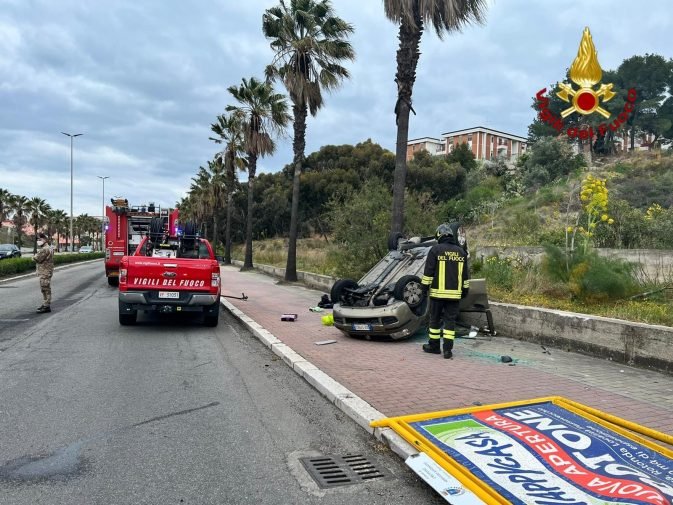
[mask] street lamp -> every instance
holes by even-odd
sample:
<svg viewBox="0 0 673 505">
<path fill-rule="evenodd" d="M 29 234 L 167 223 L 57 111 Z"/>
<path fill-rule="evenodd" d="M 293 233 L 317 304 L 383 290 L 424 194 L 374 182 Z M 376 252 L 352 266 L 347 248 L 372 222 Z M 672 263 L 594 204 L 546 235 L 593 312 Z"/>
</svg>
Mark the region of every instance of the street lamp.
<svg viewBox="0 0 673 505">
<path fill-rule="evenodd" d="M 102 217 L 101 238 L 101 251 L 105 251 L 105 217 L 106 219 L 105 210 L 105 180 L 109 178 L 109 176 L 96 176 L 102 180 L 103 185 L 102 194 L 103 198 L 102 199 Z"/>
<path fill-rule="evenodd" d="M 74 246 L 73 223 L 73 141 L 74 137 L 78 137 L 84 134 L 72 134 L 64 132 L 60 132 L 70 138 L 70 179 L 70 234 L 70 251 L 74 253 Z"/>
</svg>

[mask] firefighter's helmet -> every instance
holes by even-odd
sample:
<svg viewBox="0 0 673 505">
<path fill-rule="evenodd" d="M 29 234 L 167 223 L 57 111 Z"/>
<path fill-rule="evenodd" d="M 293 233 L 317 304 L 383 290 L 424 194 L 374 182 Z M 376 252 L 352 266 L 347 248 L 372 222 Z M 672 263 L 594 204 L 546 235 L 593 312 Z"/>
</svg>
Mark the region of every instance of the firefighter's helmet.
<svg viewBox="0 0 673 505">
<path fill-rule="evenodd" d="M 453 237 L 454 235 L 453 229 L 451 227 L 448 223 L 443 223 L 438 226 L 436 230 L 435 237 L 438 242 L 444 238 Z"/>
</svg>

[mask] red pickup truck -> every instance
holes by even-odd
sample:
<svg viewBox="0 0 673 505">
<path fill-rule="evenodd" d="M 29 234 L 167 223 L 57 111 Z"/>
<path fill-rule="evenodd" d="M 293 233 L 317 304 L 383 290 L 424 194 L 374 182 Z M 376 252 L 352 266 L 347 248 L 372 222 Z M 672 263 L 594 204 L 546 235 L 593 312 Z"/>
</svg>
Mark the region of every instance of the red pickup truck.
<svg viewBox="0 0 673 505">
<path fill-rule="evenodd" d="M 203 312 L 204 317 L 204 325 L 213 327 L 218 325 L 221 288 L 219 263 L 209 242 L 204 239 L 194 238 L 187 249 L 179 238 L 159 240 L 147 236 L 140 242 L 133 255 L 122 257 L 120 264 L 119 287 L 119 321 L 122 326 L 135 324 L 138 311 L 153 311 L 161 313 Z"/>
</svg>

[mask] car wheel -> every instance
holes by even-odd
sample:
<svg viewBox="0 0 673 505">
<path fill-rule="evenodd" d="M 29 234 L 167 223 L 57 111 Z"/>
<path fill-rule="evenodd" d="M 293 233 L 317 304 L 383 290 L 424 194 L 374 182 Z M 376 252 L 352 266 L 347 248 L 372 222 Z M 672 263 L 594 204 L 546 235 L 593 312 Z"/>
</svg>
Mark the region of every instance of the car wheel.
<svg viewBox="0 0 673 505">
<path fill-rule="evenodd" d="M 350 279 L 341 279 L 336 281 L 331 290 L 330 295 L 331 299 L 333 303 L 341 303 L 344 289 L 354 289 L 358 287 L 358 284 L 354 281 Z"/>
<path fill-rule="evenodd" d="M 398 246 L 400 239 L 404 238 L 404 235 L 400 232 L 394 232 L 390 234 L 388 241 L 388 250 L 392 251 L 398 249 Z"/>
<path fill-rule="evenodd" d="M 117 277 L 107 277 L 107 281 L 110 286 L 112 286 L 117 287 L 119 284 L 119 278 Z"/>
<path fill-rule="evenodd" d="M 219 307 L 221 303 L 217 302 L 208 308 L 204 312 L 204 326 L 209 327 L 216 327 L 219 322 Z"/>
<path fill-rule="evenodd" d="M 137 316 L 137 312 L 134 311 L 133 313 L 120 313 L 119 316 L 119 323 L 124 326 L 133 325 L 136 323 Z"/>
<path fill-rule="evenodd" d="M 414 275 L 407 275 L 402 277 L 396 282 L 393 293 L 396 299 L 404 301 L 411 309 L 418 307 L 424 301 L 424 294 L 421 285 L 420 279 Z"/>
</svg>

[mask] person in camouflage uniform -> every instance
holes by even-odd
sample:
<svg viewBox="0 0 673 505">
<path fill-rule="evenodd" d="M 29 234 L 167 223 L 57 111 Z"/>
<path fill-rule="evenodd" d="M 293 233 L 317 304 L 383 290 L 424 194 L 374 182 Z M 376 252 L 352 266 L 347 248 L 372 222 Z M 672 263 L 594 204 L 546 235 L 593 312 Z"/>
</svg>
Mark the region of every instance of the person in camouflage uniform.
<svg viewBox="0 0 673 505">
<path fill-rule="evenodd" d="M 37 253 L 33 258 L 37 265 L 37 272 L 43 297 L 43 304 L 37 310 L 38 313 L 44 313 L 51 312 L 50 303 L 51 305 L 51 279 L 53 275 L 54 267 L 54 263 L 53 252 L 48 242 L 47 237 L 44 233 L 39 233 L 37 244 L 39 248 Z"/>
</svg>

